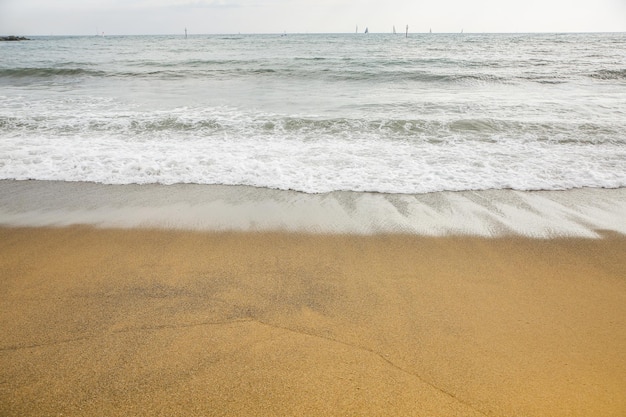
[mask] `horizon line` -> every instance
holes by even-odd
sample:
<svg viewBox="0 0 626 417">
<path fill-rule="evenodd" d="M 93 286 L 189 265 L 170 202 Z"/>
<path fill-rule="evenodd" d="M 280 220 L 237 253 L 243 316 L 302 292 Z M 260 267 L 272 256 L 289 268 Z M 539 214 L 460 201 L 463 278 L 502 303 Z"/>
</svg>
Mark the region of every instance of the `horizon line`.
<svg viewBox="0 0 626 417">
<path fill-rule="evenodd" d="M 205 36 L 272 35 L 342 35 L 391 35 L 404 36 L 406 32 L 393 33 L 389 31 L 364 33 L 352 31 L 340 32 L 293 32 L 283 31 L 281 32 L 218 32 L 196 33 L 188 33 L 188 36 Z M 409 31 L 408 34 L 418 35 L 453 34 L 501 34 L 505 35 L 520 34 L 624 34 L 626 31 L 513 31 L 509 32 L 495 31 L 458 31 L 454 32 L 446 31 L 439 32 L 417 31 L 413 32 Z M 0 35 L 0 37 L 10 36 L 41 37 L 104 37 L 127 36 L 185 36 L 184 28 L 182 32 L 162 33 L 115 33 L 107 34 L 105 31 L 100 34 L 30 34 L 8 35 Z"/>
</svg>

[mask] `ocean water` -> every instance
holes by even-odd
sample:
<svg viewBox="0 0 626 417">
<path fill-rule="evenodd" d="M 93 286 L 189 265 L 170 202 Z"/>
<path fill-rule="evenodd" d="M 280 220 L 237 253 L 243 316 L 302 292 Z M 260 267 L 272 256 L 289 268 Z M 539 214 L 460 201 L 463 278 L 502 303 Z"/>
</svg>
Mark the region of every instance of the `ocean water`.
<svg viewBox="0 0 626 417">
<path fill-rule="evenodd" d="M 585 187 L 626 188 L 626 33 L 612 34 L 409 34 L 343 34 L 179 36 L 40 37 L 26 42 L 0 42 L 0 179 L 27 179 L 93 182 L 107 184 L 181 183 L 241 185 L 319 193 L 343 190 L 414 194 L 441 191 L 500 189 L 531 190 L 556 190 Z"/>
</svg>

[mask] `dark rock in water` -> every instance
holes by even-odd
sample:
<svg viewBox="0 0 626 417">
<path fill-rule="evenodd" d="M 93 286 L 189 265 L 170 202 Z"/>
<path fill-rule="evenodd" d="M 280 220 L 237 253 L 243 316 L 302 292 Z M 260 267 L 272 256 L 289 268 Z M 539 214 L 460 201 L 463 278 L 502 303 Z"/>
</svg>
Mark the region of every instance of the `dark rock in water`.
<svg viewBox="0 0 626 417">
<path fill-rule="evenodd" d="M 26 37 L 10 36 L 2 36 L 1 38 L 0 36 L 0 41 L 16 41 L 31 40 L 27 38 Z"/>
</svg>

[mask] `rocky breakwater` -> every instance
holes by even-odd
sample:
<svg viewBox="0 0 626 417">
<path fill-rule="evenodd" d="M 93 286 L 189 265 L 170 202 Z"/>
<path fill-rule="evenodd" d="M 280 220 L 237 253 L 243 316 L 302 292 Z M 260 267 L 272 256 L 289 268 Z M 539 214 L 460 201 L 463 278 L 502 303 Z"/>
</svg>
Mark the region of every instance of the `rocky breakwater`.
<svg viewBox="0 0 626 417">
<path fill-rule="evenodd" d="M 19 41 L 30 40 L 29 38 L 16 36 L 0 36 L 0 41 Z"/>
</svg>

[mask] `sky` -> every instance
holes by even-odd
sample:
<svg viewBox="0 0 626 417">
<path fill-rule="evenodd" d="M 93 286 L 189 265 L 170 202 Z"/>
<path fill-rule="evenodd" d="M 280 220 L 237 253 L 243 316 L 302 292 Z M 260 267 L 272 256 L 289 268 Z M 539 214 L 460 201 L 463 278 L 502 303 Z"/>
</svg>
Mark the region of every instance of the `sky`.
<svg viewBox="0 0 626 417">
<path fill-rule="evenodd" d="M 99 32 L 109 35 L 169 34 L 184 33 L 185 27 L 190 34 L 269 33 L 336 33 L 355 32 L 357 25 L 361 33 L 367 26 L 370 32 L 391 32 L 394 25 L 400 33 L 408 24 L 410 33 L 429 32 L 494 32 L 626 32 L 626 0 L 353 0 L 0 0 L 0 35 L 94 35 Z"/>
</svg>

